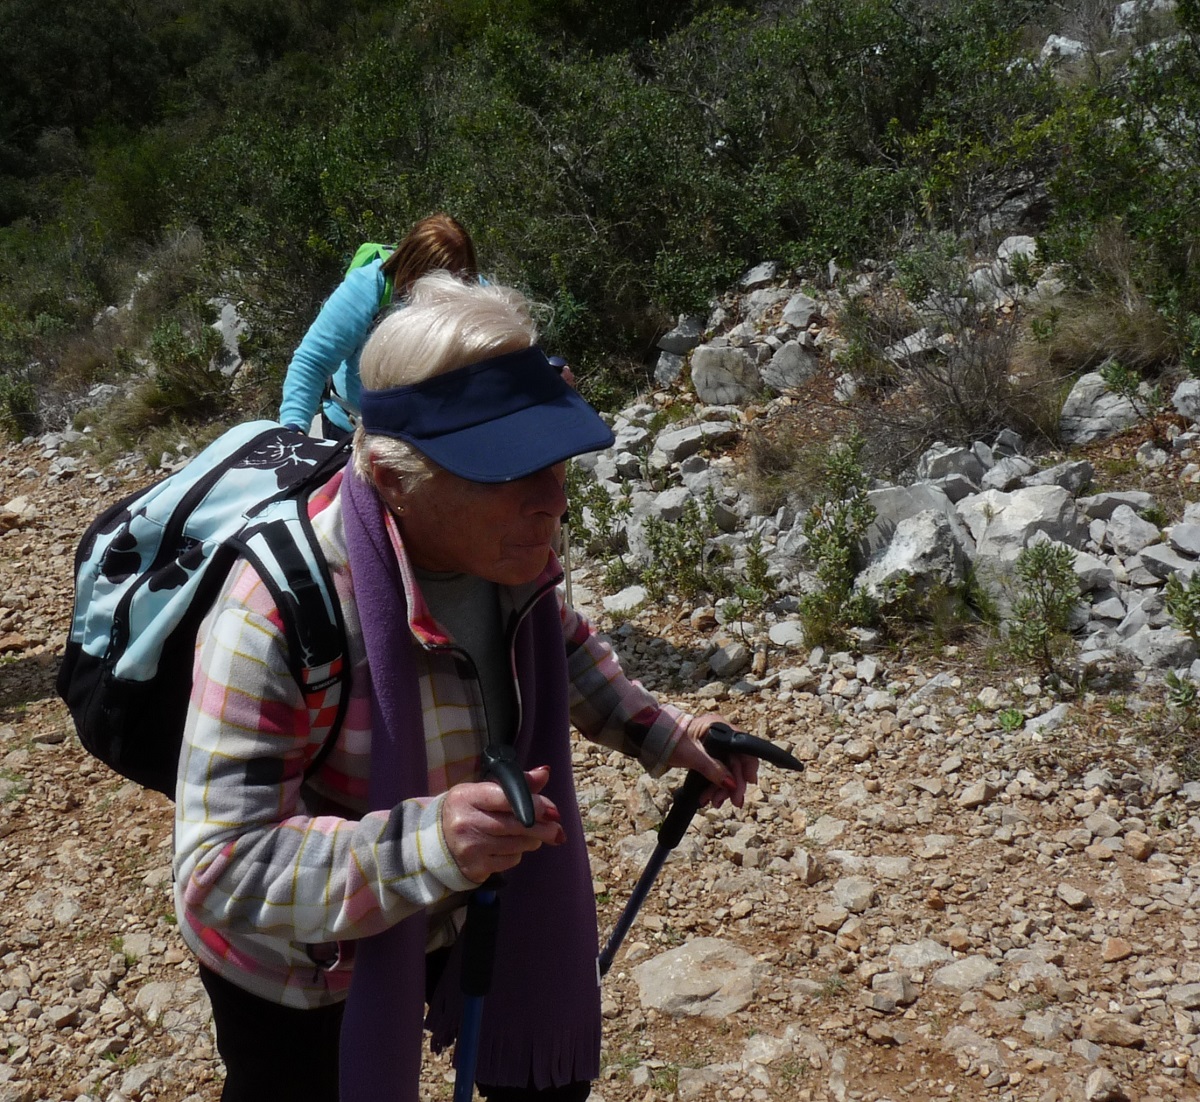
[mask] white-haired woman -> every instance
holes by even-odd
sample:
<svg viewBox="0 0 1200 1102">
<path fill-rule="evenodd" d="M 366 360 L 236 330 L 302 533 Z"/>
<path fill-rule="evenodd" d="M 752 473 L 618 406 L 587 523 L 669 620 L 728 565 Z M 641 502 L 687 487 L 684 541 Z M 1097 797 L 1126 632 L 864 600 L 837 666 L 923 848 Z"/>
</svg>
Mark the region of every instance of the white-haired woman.
<svg viewBox="0 0 1200 1102">
<path fill-rule="evenodd" d="M 526 302 L 515 292 L 436 274 L 418 281 L 405 308 L 383 320 L 362 354 L 362 417 L 351 464 L 315 495 L 309 509 L 342 606 L 352 673 L 349 708 L 333 750 L 311 777 L 305 772 L 322 739 L 313 701 L 302 698 L 291 674 L 281 619 L 249 562 L 236 567 L 202 630 L 177 794 L 176 895 L 181 930 L 199 960 L 227 1070 L 224 1100 L 416 1101 L 423 1024 L 437 1048 L 453 1041 L 460 1008 L 458 933 L 465 894 L 497 872 L 507 874 L 493 981 L 483 1020 L 477 1079 L 491 1102 L 579 1102 L 599 1070 L 600 1014 L 596 975 L 596 920 L 585 843 L 571 776 L 569 729 L 635 757 L 655 774 L 672 766 L 697 769 L 713 782 L 712 800 L 740 802 L 756 763 L 736 757 L 726 769 L 698 741 L 717 716 L 693 717 L 661 704 L 623 674 L 611 650 L 562 599 L 553 544 L 566 504 L 562 487 L 568 457 L 610 445 L 612 432 L 540 352 Z M 480 780 L 481 757 L 499 747 L 512 747 L 532 798 L 533 826 L 522 826 L 498 784 Z"/>
</svg>

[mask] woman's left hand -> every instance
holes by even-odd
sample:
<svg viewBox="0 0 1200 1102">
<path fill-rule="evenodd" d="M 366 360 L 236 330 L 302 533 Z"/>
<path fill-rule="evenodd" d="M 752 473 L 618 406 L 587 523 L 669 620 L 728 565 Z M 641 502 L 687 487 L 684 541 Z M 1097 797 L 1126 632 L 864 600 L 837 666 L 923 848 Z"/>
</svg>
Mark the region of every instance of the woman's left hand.
<svg viewBox="0 0 1200 1102">
<path fill-rule="evenodd" d="M 697 771 L 712 782 L 712 787 L 702 795 L 701 806 L 709 802 L 714 807 L 721 807 L 727 798 L 737 807 L 743 807 L 746 786 L 757 781 L 758 761 L 756 757 L 739 754 L 732 754 L 727 766 L 707 753 L 700 740 L 713 724 L 727 721 L 719 713 L 708 713 L 691 720 L 685 733 L 677 745 L 670 759 L 670 766 Z"/>
</svg>

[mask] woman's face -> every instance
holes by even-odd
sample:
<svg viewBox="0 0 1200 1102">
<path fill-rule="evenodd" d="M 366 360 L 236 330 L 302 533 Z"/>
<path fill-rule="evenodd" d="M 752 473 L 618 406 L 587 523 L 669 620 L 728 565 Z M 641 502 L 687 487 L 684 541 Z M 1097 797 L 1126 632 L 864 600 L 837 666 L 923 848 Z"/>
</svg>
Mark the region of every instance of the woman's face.
<svg viewBox="0 0 1200 1102">
<path fill-rule="evenodd" d="M 398 519 L 407 551 L 415 565 L 426 570 L 468 573 L 503 585 L 521 585 L 535 580 L 544 569 L 567 504 L 563 488 L 566 464 L 562 462 L 516 481 L 497 484 L 474 483 L 440 469 L 410 492 L 381 480 L 385 500 L 403 509 Z"/>
</svg>

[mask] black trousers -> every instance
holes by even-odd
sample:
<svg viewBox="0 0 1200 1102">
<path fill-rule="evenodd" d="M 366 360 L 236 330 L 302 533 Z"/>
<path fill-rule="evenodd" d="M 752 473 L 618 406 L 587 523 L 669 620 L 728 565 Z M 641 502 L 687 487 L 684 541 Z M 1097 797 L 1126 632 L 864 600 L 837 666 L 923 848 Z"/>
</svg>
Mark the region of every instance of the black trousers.
<svg viewBox="0 0 1200 1102">
<path fill-rule="evenodd" d="M 337 1102 L 339 1041 L 344 1004 L 309 1010 L 280 1006 L 241 989 L 200 964 L 200 977 L 212 1005 L 217 1037 L 217 1047 L 227 1071 L 221 1102 L 262 1102 L 273 1097 L 295 1102 Z M 590 1092 L 590 1083 L 582 1082 L 545 1090 L 479 1085 L 479 1091 L 488 1102 L 584 1102 Z M 445 958 L 429 963 L 440 971 Z"/>
</svg>

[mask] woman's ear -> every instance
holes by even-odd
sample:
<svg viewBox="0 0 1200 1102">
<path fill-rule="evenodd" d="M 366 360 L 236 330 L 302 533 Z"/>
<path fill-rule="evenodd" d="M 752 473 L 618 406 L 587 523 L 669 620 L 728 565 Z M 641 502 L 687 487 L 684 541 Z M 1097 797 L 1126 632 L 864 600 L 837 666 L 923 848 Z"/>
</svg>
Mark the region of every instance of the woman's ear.
<svg viewBox="0 0 1200 1102">
<path fill-rule="evenodd" d="M 402 477 L 391 468 L 372 459 L 371 464 L 372 475 L 377 491 L 386 503 L 395 510 L 402 512 L 405 492 Z"/>
</svg>

